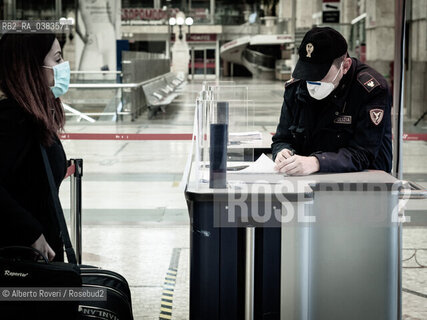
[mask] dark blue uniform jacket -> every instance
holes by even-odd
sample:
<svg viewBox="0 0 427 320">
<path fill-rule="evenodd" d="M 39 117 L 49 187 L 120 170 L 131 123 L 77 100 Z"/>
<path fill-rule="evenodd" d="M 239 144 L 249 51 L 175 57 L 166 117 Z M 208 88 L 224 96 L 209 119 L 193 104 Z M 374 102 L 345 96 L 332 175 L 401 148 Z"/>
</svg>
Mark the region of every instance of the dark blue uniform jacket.
<svg viewBox="0 0 427 320">
<path fill-rule="evenodd" d="M 291 79 L 285 86 L 284 101 L 282 106 L 280 120 L 272 145 L 273 159 L 278 152 L 285 148 L 292 150 L 299 155 L 308 156 L 313 155 L 319 160 L 320 172 L 343 172 L 358 171 L 366 169 L 377 169 L 390 172 L 392 163 L 391 120 L 391 98 L 386 80 L 378 72 L 356 59 L 352 58 L 353 63 L 350 69 L 340 82 L 337 88 L 326 98 L 322 100 L 313 99 L 308 93 L 305 81 Z"/>
</svg>

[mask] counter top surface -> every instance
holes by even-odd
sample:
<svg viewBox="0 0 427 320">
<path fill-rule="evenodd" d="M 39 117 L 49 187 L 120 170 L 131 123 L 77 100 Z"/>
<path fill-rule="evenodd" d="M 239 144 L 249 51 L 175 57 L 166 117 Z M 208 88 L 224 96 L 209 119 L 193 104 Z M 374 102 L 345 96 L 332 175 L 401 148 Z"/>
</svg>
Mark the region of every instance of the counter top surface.
<svg viewBox="0 0 427 320">
<path fill-rule="evenodd" d="M 240 173 L 237 171 L 227 171 L 227 188 L 221 189 L 211 189 L 208 182 L 209 174 L 209 169 L 204 169 L 203 174 L 199 171 L 199 179 L 196 179 L 196 172 L 193 162 L 189 181 L 186 187 L 186 193 L 201 194 L 208 194 L 217 195 L 231 193 L 258 193 L 271 194 L 279 192 L 283 194 L 305 194 L 308 196 L 313 193 L 313 190 L 320 186 L 335 187 L 341 190 L 354 190 L 357 188 L 371 186 L 387 186 L 388 191 L 395 183 L 399 183 L 399 180 L 384 171 L 376 170 L 368 170 L 360 172 L 340 173 L 323 174 L 319 173 L 306 176 L 288 176 L 278 173 Z M 239 166 L 252 164 L 250 162 L 230 162 L 227 166 Z"/>
</svg>

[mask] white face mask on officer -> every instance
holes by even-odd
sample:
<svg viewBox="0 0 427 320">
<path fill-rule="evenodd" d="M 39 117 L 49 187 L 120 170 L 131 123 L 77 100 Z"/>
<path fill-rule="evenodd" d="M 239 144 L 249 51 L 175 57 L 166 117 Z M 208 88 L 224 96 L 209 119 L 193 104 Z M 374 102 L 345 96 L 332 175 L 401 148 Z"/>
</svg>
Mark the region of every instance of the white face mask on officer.
<svg viewBox="0 0 427 320">
<path fill-rule="evenodd" d="M 327 97 L 335 88 L 334 82 L 339 74 L 341 70 L 343 64 L 342 62 L 337 73 L 334 78 L 331 82 L 313 81 L 306 81 L 307 85 L 307 89 L 311 97 L 318 100 L 321 100 Z"/>
</svg>

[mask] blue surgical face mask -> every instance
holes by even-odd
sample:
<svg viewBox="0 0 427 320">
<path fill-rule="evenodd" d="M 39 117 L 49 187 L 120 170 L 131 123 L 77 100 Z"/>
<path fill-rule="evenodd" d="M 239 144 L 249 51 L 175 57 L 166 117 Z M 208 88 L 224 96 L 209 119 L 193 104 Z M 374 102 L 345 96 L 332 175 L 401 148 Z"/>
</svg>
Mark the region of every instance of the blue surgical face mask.
<svg viewBox="0 0 427 320">
<path fill-rule="evenodd" d="M 50 87 L 55 97 L 56 98 L 60 97 L 68 91 L 68 89 L 70 81 L 70 66 L 68 61 L 63 62 L 52 67 L 47 66 L 43 66 L 43 67 L 51 69 L 53 69 L 54 75 L 54 86 Z"/>
</svg>

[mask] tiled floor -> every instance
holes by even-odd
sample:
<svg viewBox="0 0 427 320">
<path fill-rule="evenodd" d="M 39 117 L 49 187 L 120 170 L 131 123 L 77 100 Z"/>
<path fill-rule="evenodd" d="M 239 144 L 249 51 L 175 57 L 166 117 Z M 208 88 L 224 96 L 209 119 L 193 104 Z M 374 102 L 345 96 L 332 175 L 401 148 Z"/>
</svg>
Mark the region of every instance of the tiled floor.
<svg viewBox="0 0 427 320">
<path fill-rule="evenodd" d="M 190 148 L 190 141 L 85 141 L 67 140 L 63 142 L 68 158 L 84 158 L 83 195 L 83 263 L 97 265 L 122 273 L 128 280 L 131 286 L 135 319 L 159 319 L 163 282 L 170 263 L 172 252 L 176 247 L 180 249 L 177 279 L 174 296 L 172 319 L 188 319 L 189 273 L 189 222 L 183 190 L 179 186 Z M 133 123 L 97 123 L 93 124 L 69 122 L 65 128 L 68 133 L 192 133 L 195 96 L 201 88 L 201 82 L 188 83 L 180 97 L 162 113 L 149 121 L 144 114 Z M 283 84 L 279 82 L 257 81 L 250 79 L 240 79 L 237 84 L 249 86 L 249 98 L 254 101 L 254 125 L 256 130 L 274 132 L 280 112 Z M 403 268 L 403 309 L 404 319 L 427 319 L 427 268 Z M 404 168 L 408 177 L 424 184 L 427 180 L 427 142 L 405 142 L 404 147 Z M 404 248 L 427 248 L 427 232 L 425 227 L 404 227 Z M 413 202 L 408 203 L 408 213 L 413 213 L 422 218 L 427 216 L 427 201 Z M 61 200 L 67 212 L 69 207 L 69 187 L 66 180 L 61 188 Z M 418 262 L 427 267 L 427 251 L 420 250 L 417 254 Z M 413 258 L 404 262 L 404 267 L 418 266 Z M 404 250 L 404 258 L 409 258 L 414 251 Z M 426 122 L 419 124 L 425 130 Z"/>
</svg>

